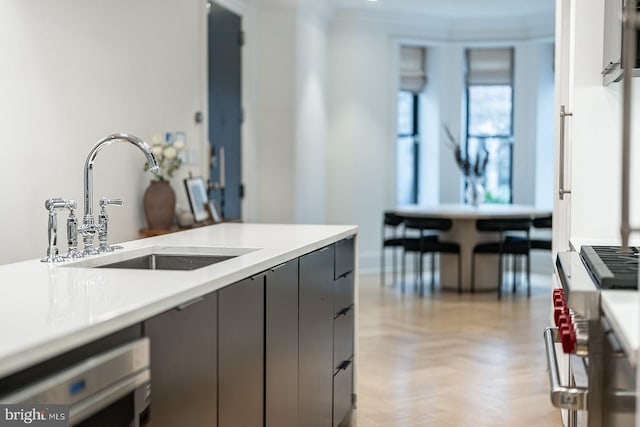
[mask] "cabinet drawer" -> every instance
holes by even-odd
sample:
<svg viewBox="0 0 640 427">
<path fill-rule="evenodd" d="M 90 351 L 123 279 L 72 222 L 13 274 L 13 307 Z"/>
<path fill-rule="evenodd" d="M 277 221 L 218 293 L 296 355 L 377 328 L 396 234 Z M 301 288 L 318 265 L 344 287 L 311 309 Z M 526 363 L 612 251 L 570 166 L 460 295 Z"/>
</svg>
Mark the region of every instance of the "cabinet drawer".
<svg viewBox="0 0 640 427">
<path fill-rule="evenodd" d="M 353 272 L 351 272 L 335 280 L 333 284 L 334 306 L 334 311 L 336 317 L 344 310 L 354 304 L 354 277 Z"/>
<path fill-rule="evenodd" d="M 348 308 L 346 312 L 337 317 L 334 321 L 334 354 L 333 358 L 334 362 L 334 369 L 337 371 L 344 362 L 352 357 L 353 353 L 354 327 L 354 310 L 353 305 Z"/>
<path fill-rule="evenodd" d="M 353 363 L 345 363 L 345 367 L 337 372 L 334 376 L 333 385 L 333 394 L 334 398 L 333 405 L 333 426 L 338 427 L 350 413 L 352 406 L 353 382 Z"/>
<path fill-rule="evenodd" d="M 353 270 L 354 268 L 354 251 L 355 235 L 337 242 L 335 245 L 335 260 L 334 279 L 338 278 Z"/>
</svg>

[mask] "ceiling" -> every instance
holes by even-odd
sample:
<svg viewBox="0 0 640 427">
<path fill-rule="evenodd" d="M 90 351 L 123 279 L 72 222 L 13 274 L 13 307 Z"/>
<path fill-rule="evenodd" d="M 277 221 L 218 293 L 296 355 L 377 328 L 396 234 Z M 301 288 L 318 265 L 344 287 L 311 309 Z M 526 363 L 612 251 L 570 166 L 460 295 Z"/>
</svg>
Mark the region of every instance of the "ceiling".
<svg viewBox="0 0 640 427">
<path fill-rule="evenodd" d="M 372 2 L 365 0 L 328 0 L 337 9 L 375 9 L 383 11 L 430 15 L 435 17 L 460 18 L 508 17 L 509 16 L 517 17 L 555 13 L 555 0 L 456 0 L 452 1 L 434 0 L 379 0 Z"/>
</svg>

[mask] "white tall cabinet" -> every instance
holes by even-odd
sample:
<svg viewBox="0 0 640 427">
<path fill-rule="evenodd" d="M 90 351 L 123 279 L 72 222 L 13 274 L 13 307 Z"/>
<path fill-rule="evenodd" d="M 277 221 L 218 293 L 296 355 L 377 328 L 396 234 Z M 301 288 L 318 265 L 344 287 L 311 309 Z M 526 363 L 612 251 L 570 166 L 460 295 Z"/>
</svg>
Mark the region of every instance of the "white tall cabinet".
<svg viewBox="0 0 640 427">
<path fill-rule="evenodd" d="M 555 58 L 556 86 L 556 135 L 554 222 L 554 251 L 567 250 L 570 239 L 606 239 L 612 242 L 619 242 L 620 206 L 621 101 L 622 89 L 621 83 L 602 86 L 602 68 L 604 26 L 604 0 L 556 0 L 556 54 Z M 560 182 L 560 172 L 561 148 L 564 149 L 564 183 Z M 561 184 L 570 192 L 560 198 Z M 563 106 L 566 114 L 563 128 L 560 110 Z M 561 135 L 564 131 L 564 147 L 561 146 Z"/>
<path fill-rule="evenodd" d="M 606 237 L 617 238 L 619 196 L 616 190 L 619 186 L 619 124 L 612 111 L 619 103 L 619 84 L 603 87 L 601 74 L 604 26 L 603 12 L 605 0 L 556 0 L 555 89 L 555 128 L 553 256 L 555 262 L 557 251 L 568 251 L 570 238 Z M 560 353 L 559 360 L 562 383 L 568 384 L 568 357 Z M 563 410 L 563 421 L 567 423 L 567 413 Z M 557 287 L 560 280 L 554 276 Z"/>
</svg>

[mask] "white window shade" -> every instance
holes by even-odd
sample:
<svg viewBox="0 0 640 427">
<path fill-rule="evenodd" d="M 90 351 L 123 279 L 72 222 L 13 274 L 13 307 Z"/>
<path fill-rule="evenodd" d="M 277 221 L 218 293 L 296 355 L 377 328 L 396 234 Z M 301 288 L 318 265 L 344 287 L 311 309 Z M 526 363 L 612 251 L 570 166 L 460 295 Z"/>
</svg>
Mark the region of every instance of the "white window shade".
<svg viewBox="0 0 640 427">
<path fill-rule="evenodd" d="M 467 76 L 467 85 L 512 85 L 512 73 L 513 48 L 489 49 L 482 49 L 469 49 L 467 52 L 468 69 Z"/>
<path fill-rule="evenodd" d="M 426 50 L 424 47 L 410 46 L 401 46 L 400 51 L 400 90 L 410 92 L 415 94 L 420 93 L 424 90 L 427 81 L 426 74 Z"/>
</svg>

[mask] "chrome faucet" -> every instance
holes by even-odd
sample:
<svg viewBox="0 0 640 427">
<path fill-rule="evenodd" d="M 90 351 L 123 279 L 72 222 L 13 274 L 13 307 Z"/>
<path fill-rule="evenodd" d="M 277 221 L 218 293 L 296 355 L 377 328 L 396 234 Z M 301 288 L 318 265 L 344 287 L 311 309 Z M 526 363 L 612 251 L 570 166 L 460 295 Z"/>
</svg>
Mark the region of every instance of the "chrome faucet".
<svg viewBox="0 0 640 427">
<path fill-rule="evenodd" d="M 120 142 L 131 143 L 142 151 L 146 156 L 150 171 L 154 173 L 158 173 L 159 167 L 157 161 L 148 144 L 135 136 L 122 133 L 110 135 L 100 140 L 96 144 L 90 151 L 85 161 L 84 174 L 84 211 L 83 224 L 79 229 L 84 239 L 84 255 L 93 255 L 99 253 L 98 249 L 94 247 L 94 237 L 101 227 L 106 227 L 106 224 L 95 224 L 93 214 L 93 168 L 97 154 L 105 147 L 115 142 Z"/>
</svg>

